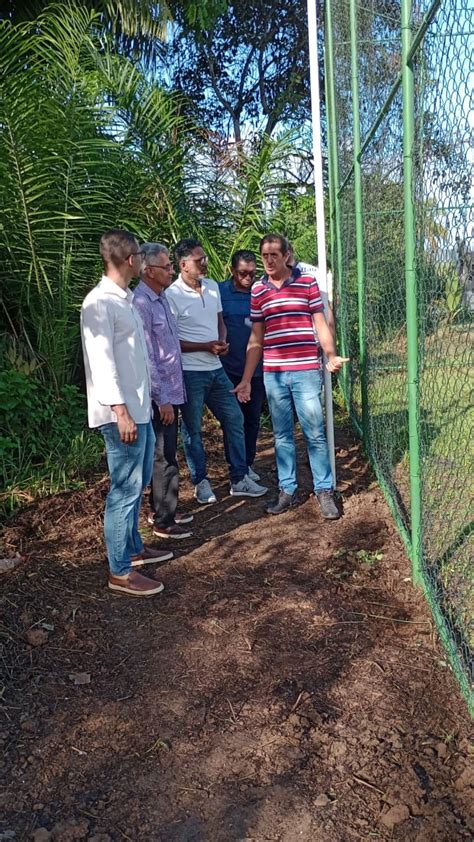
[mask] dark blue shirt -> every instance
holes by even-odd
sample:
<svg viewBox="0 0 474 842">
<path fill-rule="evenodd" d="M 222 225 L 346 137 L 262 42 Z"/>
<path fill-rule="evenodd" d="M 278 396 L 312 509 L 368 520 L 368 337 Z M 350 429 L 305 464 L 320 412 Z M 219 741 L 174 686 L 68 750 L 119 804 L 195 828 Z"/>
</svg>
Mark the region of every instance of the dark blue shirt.
<svg viewBox="0 0 474 842">
<path fill-rule="evenodd" d="M 245 366 L 247 345 L 252 327 L 250 319 L 250 302 L 251 296 L 250 291 L 239 291 L 235 289 L 232 278 L 219 284 L 223 316 L 227 331 L 227 341 L 230 345 L 228 354 L 219 358 L 226 372 L 230 375 L 241 377 Z M 260 362 L 253 377 L 263 377 L 262 362 Z"/>
</svg>

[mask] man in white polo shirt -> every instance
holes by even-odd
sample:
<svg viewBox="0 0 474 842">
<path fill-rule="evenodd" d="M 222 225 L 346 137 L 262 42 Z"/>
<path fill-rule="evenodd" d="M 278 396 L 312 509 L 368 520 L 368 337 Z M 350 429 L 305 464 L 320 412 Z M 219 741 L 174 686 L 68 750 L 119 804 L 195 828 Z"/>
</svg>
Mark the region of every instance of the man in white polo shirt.
<svg viewBox="0 0 474 842">
<path fill-rule="evenodd" d="M 238 496 L 258 497 L 266 493 L 267 489 L 250 479 L 247 474 L 246 454 L 242 413 L 232 392 L 233 385 L 225 373 L 219 357 L 227 352 L 228 347 L 218 284 L 213 280 L 206 278 L 207 258 L 201 245 L 196 239 L 183 239 L 174 247 L 180 273 L 177 279 L 165 292 L 177 322 L 183 360 L 183 370 L 187 401 L 181 409 L 182 419 L 182 435 L 186 458 L 198 503 L 204 504 L 217 502 L 207 475 L 206 458 L 202 441 L 202 418 L 205 404 L 221 424 L 226 444 L 226 454 L 229 465 L 231 495 Z"/>
</svg>

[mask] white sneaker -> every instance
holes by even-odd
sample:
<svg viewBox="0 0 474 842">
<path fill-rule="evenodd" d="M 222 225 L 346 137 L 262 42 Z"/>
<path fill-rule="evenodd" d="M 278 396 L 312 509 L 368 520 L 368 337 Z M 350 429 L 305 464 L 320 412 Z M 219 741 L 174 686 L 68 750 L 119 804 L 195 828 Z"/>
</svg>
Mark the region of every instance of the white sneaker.
<svg viewBox="0 0 474 842">
<path fill-rule="evenodd" d="M 194 496 L 199 504 L 209 504 L 216 503 L 217 499 L 214 493 L 211 485 L 208 479 L 206 478 L 199 483 L 195 487 Z"/>
<path fill-rule="evenodd" d="M 248 470 L 247 475 L 252 481 L 257 482 L 261 479 L 260 475 L 254 471 L 252 467 L 249 467 Z"/>
<path fill-rule="evenodd" d="M 230 494 L 233 496 L 238 496 L 259 497 L 265 494 L 269 490 L 266 487 L 259 485 L 255 482 L 247 475 L 239 482 L 230 485 Z"/>
</svg>

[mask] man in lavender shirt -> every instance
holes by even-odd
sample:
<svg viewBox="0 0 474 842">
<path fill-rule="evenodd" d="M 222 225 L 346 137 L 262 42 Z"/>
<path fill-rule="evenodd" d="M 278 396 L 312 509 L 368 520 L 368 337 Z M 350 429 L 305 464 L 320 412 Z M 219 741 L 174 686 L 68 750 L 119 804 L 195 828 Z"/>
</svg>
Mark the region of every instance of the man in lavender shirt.
<svg viewBox="0 0 474 842">
<path fill-rule="evenodd" d="M 147 243 L 141 247 L 143 258 L 139 284 L 134 291 L 134 305 L 141 315 L 150 364 L 153 423 L 156 439 L 150 501 L 154 535 L 164 538 L 183 539 L 191 536 L 192 532 L 182 525 L 193 521 L 193 515 L 177 515 L 179 475 L 176 457 L 177 443 L 177 407 L 186 401 L 182 370 L 180 343 L 178 338 L 176 321 L 166 298 L 166 290 L 172 282 L 174 273 L 167 248 L 159 243 Z"/>
</svg>

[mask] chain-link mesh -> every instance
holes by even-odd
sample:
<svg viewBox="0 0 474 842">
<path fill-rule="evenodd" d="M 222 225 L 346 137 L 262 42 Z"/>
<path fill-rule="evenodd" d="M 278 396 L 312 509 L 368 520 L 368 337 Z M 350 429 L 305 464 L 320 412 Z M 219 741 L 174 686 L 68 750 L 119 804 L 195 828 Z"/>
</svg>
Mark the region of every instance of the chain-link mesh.
<svg viewBox="0 0 474 842">
<path fill-rule="evenodd" d="M 332 180 L 336 242 L 332 243 L 341 344 L 352 358 L 352 373 L 341 381 L 351 413 L 362 428 L 369 454 L 408 546 L 419 563 L 420 574 L 439 629 L 464 690 L 468 692 L 474 644 L 474 582 L 472 532 L 473 469 L 472 424 L 472 317 L 474 309 L 474 232 L 473 209 L 474 119 L 473 94 L 474 14 L 471 0 L 418 1 L 411 11 L 412 38 L 423 25 L 423 37 L 408 60 L 414 75 L 414 98 L 406 91 L 404 116 L 401 78 L 403 61 L 400 0 L 372 0 L 357 9 L 357 82 L 360 101 L 358 119 L 361 133 L 360 174 L 362 205 L 363 253 L 356 251 L 356 215 L 353 99 L 351 93 L 351 33 L 349 0 L 327 0 L 333 27 L 326 34 L 326 49 L 330 49 L 332 35 L 334 110 L 329 109 L 329 132 L 337 131 L 339 181 Z M 405 258 L 415 248 L 418 344 L 408 345 Z M 404 205 L 404 132 L 410 131 L 410 117 L 414 124 L 414 143 L 410 151 L 413 175 L 409 200 L 416 222 L 407 229 Z M 418 435 L 409 440 L 409 355 L 419 363 L 410 415 L 417 421 Z M 361 323 L 358 314 L 359 295 L 362 299 L 365 326 L 362 337 L 368 404 L 363 408 L 363 374 L 360 356 Z M 410 484 L 410 459 L 413 471 L 418 455 L 421 471 Z M 412 531 L 421 511 L 420 541 Z"/>
</svg>

